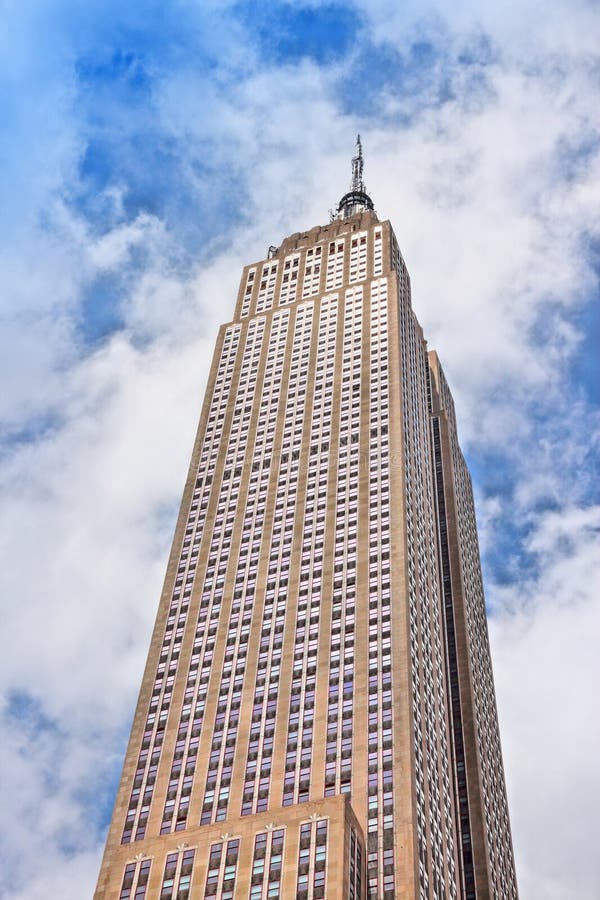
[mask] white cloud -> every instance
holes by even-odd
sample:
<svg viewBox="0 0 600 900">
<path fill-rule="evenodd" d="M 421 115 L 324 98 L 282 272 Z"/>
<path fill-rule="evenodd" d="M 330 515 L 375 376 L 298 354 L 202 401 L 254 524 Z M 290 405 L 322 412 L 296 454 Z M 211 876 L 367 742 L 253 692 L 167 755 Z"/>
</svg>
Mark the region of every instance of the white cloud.
<svg viewBox="0 0 600 900">
<path fill-rule="evenodd" d="M 91 265 L 99 270 L 112 269 L 124 264 L 128 260 L 132 249 L 143 244 L 157 245 L 161 240 L 165 241 L 166 237 L 161 224 L 155 217 L 142 213 L 133 222 L 117 226 L 94 241 L 89 248 L 89 257 Z"/>
<path fill-rule="evenodd" d="M 72 70 L 64 62 L 41 75 L 51 126 L 34 149 L 12 157 L 15 189 L 9 208 L 16 224 L 1 259 L 4 295 L 0 374 L 8 385 L 0 410 L 6 432 L 26 431 L 21 443 L 9 443 L 0 465 L 3 525 L 0 549 L 5 598 L 9 599 L 0 674 L 8 692 L 28 693 L 49 726 L 31 747 L 30 723 L 12 719 L 0 768 L 12 773 L 6 818 L 21 823 L 3 835 L 5 852 L 36 874 L 20 892 L 5 886 L 6 897 L 89 896 L 95 881 L 102 839 L 89 825 L 94 809 L 82 792 L 116 771 L 161 586 L 174 521 L 217 324 L 230 318 L 241 265 L 262 258 L 269 243 L 326 219 L 328 209 L 346 187 L 355 130 L 362 130 L 366 151 L 366 179 L 381 216 L 392 219 L 412 276 L 414 305 L 453 385 L 463 438 L 474 453 L 494 446 L 504 458 L 509 489 L 484 498 L 485 547 L 493 550 L 495 530 L 512 516 L 531 536 L 524 546 L 515 546 L 512 584 L 491 590 L 496 615 L 491 628 L 522 896 L 591 899 L 597 893 L 593 865 L 594 810 L 589 808 L 590 785 L 597 786 L 597 736 L 589 713 L 598 665 L 592 636 L 599 616 L 593 590 L 592 527 L 595 513 L 583 504 L 590 486 L 582 473 L 589 447 L 589 409 L 565 378 L 583 335 L 575 315 L 596 284 L 583 244 L 597 229 L 600 156 L 590 140 L 597 125 L 593 55 L 599 28 L 586 5 L 522 3 L 509 15 L 498 3 L 402 9 L 390 2 L 362 5 L 376 36 L 403 51 L 426 24 L 447 55 L 438 63 L 456 98 L 434 107 L 435 83 L 419 108 L 415 98 L 388 82 L 375 98 L 383 115 L 358 121 L 340 102 L 338 81 L 352 73 L 353 58 L 325 71 L 305 60 L 298 65 L 263 67 L 256 47 L 248 47 L 238 25 L 226 34 L 217 30 L 230 77 L 207 81 L 191 62 L 160 79 L 153 98 L 157 131 L 173 149 L 192 204 L 199 197 L 198 218 L 206 217 L 202 263 L 190 264 L 179 249 L 177 225 L 149 212 L 125 218 L 128 187 L 118 172 L 104 199 L 108 212 L 99 235 L 69 196 L 77 184 L 86 131 L 74 112 Z M 80 337 L 83 298 L 98 274 L 123 275 L 125 294 L 120 308 L 124 328 L 97 347 L 85 346 Z M 496 56 L 472 81 L 456 60 L 460 46 L 470 46 L 477 35 L 489 31 Z M 230 196 L 231 185 L 240 186 L 226 248 L 211 227 L 211 194 Z M 20 147 L 31 148 L 37 124 L 28 106 Z M 60 825 L 67 826 L 76 850 L 67 854 L 59 841 Z M 558 417 L 544 425 L 532 421 L 532 412 Z M 523 561 L 533 558 L 538 569 L 532 574 Z"/>
<path fill-rule="evenodd" d="M 598 895 L 600 877 L 594 861 L 600 835 L 596 813 L 600 799 L 600 780 L 597 763 L 600 746 L 600 729 L 596 713 L 599 664 L 595 638 L 600 630 L 600 599 L 598 593 L 597 564 L 600 541 L 600 507 L 583 509 L 568 508 L 541 516 L 527 546 L 536 559 L 537 573 L 508 588 L 495 587 L 491 595 L 499 613 L 491 620 L 491 639 L 504 740 L 504 750 L 521 895 L 536 900 L 560 900 L 573 896 L 591 898 Z"/>
</svg>

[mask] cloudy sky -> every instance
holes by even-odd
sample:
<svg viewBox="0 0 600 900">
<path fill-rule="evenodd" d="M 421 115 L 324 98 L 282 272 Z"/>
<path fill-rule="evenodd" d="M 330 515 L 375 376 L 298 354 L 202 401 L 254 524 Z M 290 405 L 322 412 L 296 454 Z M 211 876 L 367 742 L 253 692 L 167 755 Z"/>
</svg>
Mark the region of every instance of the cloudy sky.
<svg viewBox="0 0 600 900">
<path fill-rule="evenodd" d="M 232 3 L 223 0 L 0 0 L 0 504 L 2 780 L 0 896 L 17 900 L 82 900 L 93 891 L 218 323 L 230 319 L 240 268 L 291 232 L 322 223 L 347 186 L 355 132 L 363 134 L 367 184 L 381 218 L 391 218 L 411 274 L 415 309 L 446 370 L 457 404 L 461 436 L 474 475 L 517 866 L 522 898 L 591 900 L 600 896 L 598 807 L 600 742 L 598 720 L 600 581 L 596 576 L 600 502 L 597 491 L 600 153 L 599 127 L 600 21 L 598 6 L 581 0 L 461 0 Z"/>
</svg>

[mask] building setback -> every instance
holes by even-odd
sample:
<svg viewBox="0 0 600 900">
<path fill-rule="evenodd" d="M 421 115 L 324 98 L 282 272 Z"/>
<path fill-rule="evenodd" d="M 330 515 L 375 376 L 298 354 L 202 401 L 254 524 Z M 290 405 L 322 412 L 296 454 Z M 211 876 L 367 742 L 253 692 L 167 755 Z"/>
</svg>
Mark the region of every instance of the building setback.
<svg viewBox="0 0 600 900">
<path fill-rule="evenodd" d="M 94 900 L 273 900 L 362 900 L 436 898 L 516 900 L 517 894 L 470 477 L 458 443 L 452 398 L 436 354 L 429 351 L 411 305 L 409 276 L 389 221 L 379 221 L 364 187 L 360 138 L 352 167 L 352 185 L 329 224 L 291 235 L 259 262 L 243 269 L 233 320 L 220 329 L 150 649 Z"/>
</svg>

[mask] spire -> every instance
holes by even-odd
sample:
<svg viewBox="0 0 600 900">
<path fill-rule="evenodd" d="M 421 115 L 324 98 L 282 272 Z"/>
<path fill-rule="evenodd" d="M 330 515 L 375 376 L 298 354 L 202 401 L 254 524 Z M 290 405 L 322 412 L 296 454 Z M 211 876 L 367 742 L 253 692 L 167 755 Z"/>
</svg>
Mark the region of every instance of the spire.
<svg viewBox="0 0 600 900">
<path fill-rule="evenodd" d="M 343 196 L 338 205 L 337 212 L 334 217 L 341 218 L 346 218 L 358 212 L 366 210 L 374 210 L 373 202 L 367 193 L 363 178 L 363 164 L 362 145 L 359 133 L 356 140 L 356 151 L 351 163 L 352 171 L 352 175 L 350 191 Z"/>
<path fill-rule="evenodd" d="M 352 172 L 351 191 L 365 191 L 363 180 L 363 164 L 362 147 L 360 134 L 357 134 L 356 145 L 356 153 L 352 160 Z"/>
</svg>

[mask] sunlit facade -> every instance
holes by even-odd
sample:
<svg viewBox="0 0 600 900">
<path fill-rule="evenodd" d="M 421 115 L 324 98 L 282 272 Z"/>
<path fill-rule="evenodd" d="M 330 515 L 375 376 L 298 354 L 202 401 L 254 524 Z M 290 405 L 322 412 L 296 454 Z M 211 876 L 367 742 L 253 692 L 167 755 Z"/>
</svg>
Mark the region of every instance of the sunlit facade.
<svg viewBox="0 0 600 900">
<path fill-rule="evenodd" d="M 95 900 L 165 900 L 169 898 L 383 900 L 394 898 L 517 898 L 470 477 L 458 445 L 452 399 L 436 355 L 429 352 L 411 305 L 409 277 L 389 221 L 379 221 L 362 180 L 362 153 L 358 144 L 351 189 L 328 224 L 288 237 L 264 259 L 243 269 L 233 320 L 221 326 Z"/>
</svg>

